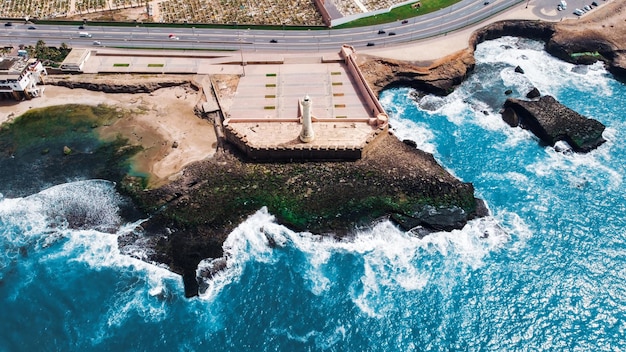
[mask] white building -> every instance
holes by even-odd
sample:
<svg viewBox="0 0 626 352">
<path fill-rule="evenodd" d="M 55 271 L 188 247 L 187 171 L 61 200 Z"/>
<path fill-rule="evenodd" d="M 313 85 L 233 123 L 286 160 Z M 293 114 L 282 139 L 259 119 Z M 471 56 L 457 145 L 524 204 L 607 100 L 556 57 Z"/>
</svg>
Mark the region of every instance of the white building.
<svg viewBox="0 0 626 352">
<path fill-rule="evenodd" d="M 47 72 L 40 61 L 34 58 L 14 57 L 2 57 L 0 60 L 0 96 L 21 100 L 25 98 L 28 99 L 42 95 L 43 88 L 37 85 L 44 82 L 44 77 L 47 76 Z"/>
</svg>

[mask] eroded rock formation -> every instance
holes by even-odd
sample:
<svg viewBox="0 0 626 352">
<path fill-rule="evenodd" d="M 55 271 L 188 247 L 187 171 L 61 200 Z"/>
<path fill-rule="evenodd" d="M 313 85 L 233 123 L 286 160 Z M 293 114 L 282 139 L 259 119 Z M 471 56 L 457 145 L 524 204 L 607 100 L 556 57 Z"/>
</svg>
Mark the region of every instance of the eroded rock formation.
<svg viewBox="0 0 626 352">
<path fill-rule="evenodd" d="M 440 166 L 432 156 L 400 141 L 394 135 L 386 134 L 364 158 L 354 162 L 264 163 L 251 163 L 242 158 L 235 149 L 229 147 L 212 158 L 187 167 L 179 179 L 157 189 L 144 190 L 136 179 L 128 178 L 121 184 L 153 216 L 144 226 L 149 236 L 130 235 L 119 239 L 121 251 L 136 245 L 153 248 L 149 260 L 167 264 L 174 272 L 182 273 L 187 297 L 198 294 L 196 270 L 199 261 L 208 258 L 222 257 L 222 244 L 228 234 L 248 216 L 265 205 L 278 222 L 292 229 L 336 236 L 348 235 L 360 227 L 366 227 L 382 218 L 391 218 L 406 230 L 419 226 L 419 233 L 462 228 L 468 220 L 478 216 L 485 216 L 487 211 L 480 200 L 475 198 L 472 184 L 459 181 Z"/>
<path fill-rule="evenodd" d="M 363 74 L 375 93 L 379 93 L 384 89 L 401 86 L 410 87 L 423 91 L 439 95 L 446 95 L 452 92 L 454 88 L 464 81 L 469 73 L 474 69 L 475 61 L 472 51 L 464 50 L 439 60 L 428 66 L 424 66 L 406 61 L 381 58 L 364 55 L 359 57 L 359 66 Z"/>
<path fill-rule="evenodd" d="M 519 126 L 531 131 L 546 144 L 553 146 L 558 141 L 566 141 L 576 152 L 587 152 L 596 148 L 606 141 L 602 136 L 605 126 L 597 120 L 587 118 L 561 104 L 551 96 L 544 96 L 535 101 L 527 101 L 510 98 L 506 100 L 502 114 L 504 120 L 513 127 Z"/>
</svg>

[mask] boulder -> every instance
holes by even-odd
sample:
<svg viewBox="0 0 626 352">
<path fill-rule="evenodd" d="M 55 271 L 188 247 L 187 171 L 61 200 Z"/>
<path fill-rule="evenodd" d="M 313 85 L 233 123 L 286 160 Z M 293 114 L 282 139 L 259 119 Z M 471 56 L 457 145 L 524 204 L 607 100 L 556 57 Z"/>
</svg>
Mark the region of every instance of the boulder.
<svg viewBox="0 0 626 352">
<path fill-rule="evenodd" d="M 511 98 L 506 99 L 502 113 L 503 120 L 512 126 L 519 126 L 531 131 L 546 144 L 554 146 L 557 141 L 565 141 L 577 152 L 589 152 L 605 142 L 602 136 L 605 126 L 596 120 L 585 117 L 563 105 L 551 96 L 544 96 L 535 101 L 527 101 Z"/>
<path fill-rule="evenodd" d="M 523 69 L 519 66 L 516 66 L 514 70 L 517 73 L 523 74 L 525 73 Z"/>
<path fill-rule="evenodd" d="M 540 97 L 541 95 L 539 91 L 536 87 L 533 87 L 526 95 L 527 98 L 532 99 Z"/>
</svg>

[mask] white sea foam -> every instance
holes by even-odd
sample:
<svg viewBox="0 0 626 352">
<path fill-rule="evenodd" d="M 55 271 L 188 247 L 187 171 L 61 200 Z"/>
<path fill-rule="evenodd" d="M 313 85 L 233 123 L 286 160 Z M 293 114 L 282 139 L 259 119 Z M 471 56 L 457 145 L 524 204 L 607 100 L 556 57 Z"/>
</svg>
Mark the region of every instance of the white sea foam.
<svg viewBox="0 0 626 352">
<path fill-rule="evenodd" d="M 398 139 L 403 140 L 410 140 L 416 143 L 416 147 L 421 150 L 431 153 L 434 153 L 436 147 L 433 142 L 434 138 L 434 135 L 430 129 L 424 124 L 420 123 L 416 123 L 407 119 L 397 119 L 392 122 L 392 130 Z"/>
<path fill-rule="evenodd" d="M 620 171 L 609 167 L 608 159 L 610 159 L 609 149 L 609 145 L 604 145 L 599 148 L 588 153 L 583 154 L 577 153 L 562 153 L 558 152 L 552 148 L 545 148 L 546 157 L 525 167 L 528 171 L 542 177 L 560 177 L 568 180 L 569 184 L 576 187 L 581 188 L 585 187 L 588 182 L 594 182 L 600 177 L 605 177 L 608 179 L 607 190 L 615 190 L 621 188 L 623 181 L 623 176 Z"/>
<path fill-rule="evenodd" d="M 227 285 L 238 281 L 246 264 L 251 261 L 258 261 L 272 264 L 277 260 L 267 236 L 278 237 L 283 245 L 295 247 L 307 257 L 307 267 L 298 271 L 309 284 L 309 291 L 318 295 L 328 291 L 334 283 L 324 276 L 325 266 L 332 265 L 328 260 L 334 255 L 356 254 L 363 259 L 363 267 L 352 269 L 356 273 L 362 272 L 359 285 L 363 288 L 351 287 L 351 295 L 354 303 L 368 315 L 377 316 L 384 310 L 384 304 L 381 300 L 382 289 L 390 287 L 404 291 L 421 290 L 431 281 L 433 274 L 430 262 L 442 260 L 449 262 L 450 267 L 458 266 L 473 269 L 482 266 L 486 257 L 494 250 L 498 250 L 508 241 L 509 235 L 505 232 L 496 219 L 490 217 L 471 221 L 463 230 L 458 230 L 448 233 L 442 232 L 419 238 L 400 230 L 388 221 L 384 221 L 347 239 L 339 240 L 317 236 L 307 233 L 296 233 L 274 223 L 274 218 L 263 208 L 250 217 L 233 231 L 224 243 L 224 251 L 227 262 L 226 267 L 206 282 L 208 289 L 200 297 L 211 300 Z"/>
<path fill-rule="evenodd" d="M 174 290 L 178 292 L 183 291 L 179 276 L 167 270 L 120 253 L 117 243 L 118 235 L 134 230 L 138 224 L 122 224 L 117 212 L 120 199 L 114 189 L 114 184 L 108 181 L 90 180 L 55 186 L 33 195 L 22 198 L 0 200 L 0 222 L 4 231 L 0 240 L 6 248 L 10 248 L 10 257 L 3 257 L 0 263 L 15 260 L 24 246 L 27 250 L 43 251 L 39 262 L 55 263 L 60 260 L 69 263 L 78 262 L 87 264 L 93 270 L 97 271 L 110 268 L 141 277 L 140 284 L 123 291 L 110 308 L 105 326 L 101 329 L 103 337 L 111 325 L 120 325 L 131 313 L 135 313 L 147 320 L 158 321 L 166 317 L 165 300 L 172 295 L 168 287 L 174 286 Z M 70 226 L 70 222 L 77 222 L 92 229 L 75 229 Z M 23 287 L 28 287 L 28 278 L 24 277 L 19 281 Z M 114 233 L 105 233 L 95 229 L 102 228 Z M 61 245 L 51 251 L 46 247 Z M 83 217 L 79 219 L 67 219 L 76 216 Z"/>
<path fill-rule="evenodd" d="M 577 73 L 576 65 L 556 59 L 544 51 L 541 42 L 513 37 L 505 37 L 498 39 L 484 42 L 478 45 L 475 54 L 476 60 L 484 63 L 493 64 L 503 62 L 508 64 L 512 67 L 520 66 L 524 71 L 523 75 L 510 73 L 508 68 L 503 75 L 504 80 L 523 92 L 530 87 L 536 87 L 544 95 L 555 95 L 565 87 L 574 87 L 582 91 L 594 92 L 599 90 L 603 96 L 610 96 L 609 79 L 603 64 L 599 62 L 589 66 L 581 73 Z"/>
<path fill-rule="evenodd" d="M 287 240 L 282 234 L 285 229 L 274 223 L 274 216 L 268 213 L 265 207 L 249 217 L 229 234 L 223 245 L 224 256 L 226 261 L 225 268 L 216 272 L 211 278 L 205 280 L 206 288 L 205 292 L 200 294 L 200 297 L 207 300 L 213 300 L 220 291 L 227 285 L 233 282 L 237 282 L 242 274 L 244 267 L 248 261 L 255 261 L 267 263 L 272 263 L 275 259 L 272 255 L 272 249 L 269 236 L 278 243 L 282 244 L 286 244 Z M 200 263 L 200 270 L 209 265 L 210 261 L 204 261 Z"/>
</svg>

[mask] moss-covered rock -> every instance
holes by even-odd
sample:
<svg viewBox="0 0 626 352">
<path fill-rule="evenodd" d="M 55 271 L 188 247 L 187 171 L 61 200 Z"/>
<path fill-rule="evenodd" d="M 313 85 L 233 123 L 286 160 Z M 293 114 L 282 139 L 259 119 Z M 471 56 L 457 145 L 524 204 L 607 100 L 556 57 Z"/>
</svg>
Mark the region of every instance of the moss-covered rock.
<svg viewBox="0 0 626 352">
<path fill-rule="evenodd" d="M 154 190 L 142 190 L 136 179 L 126 178 L 122 185 L 153 216 L 145 226 L 147 232 L 160 239 L 154 242 L 154 260 L 162 261 L 175 271 L 183 274 L 187 296 L 197 295 L 198 287 L 195 278 L 196 265 L 204 258 L 215 258 L 222 255 L 222 244 L 228 234 L 247 217 L 264 206 L 283 224 L 294 230 L 339 236 L 346 235 L 363 226 L 368 226 L 380 218 L 391 218 L 405 228 L 417 226 L 432 230 L 459 228 L 469 219 L 476 215 L 477 203 L 472 185 L 459 181 L 439 166 L 433 157 L 400 141 L 393 135 L 383 135 L 381 140 L 363 159 L 353 162 L 255 163 L 244 161 L 235 150 L 227 150 L 211 159 L 196 163 L 186 168 L 178 180 Z M 430 209 L 436 209 L 435 215 Z"/>
</svg>

